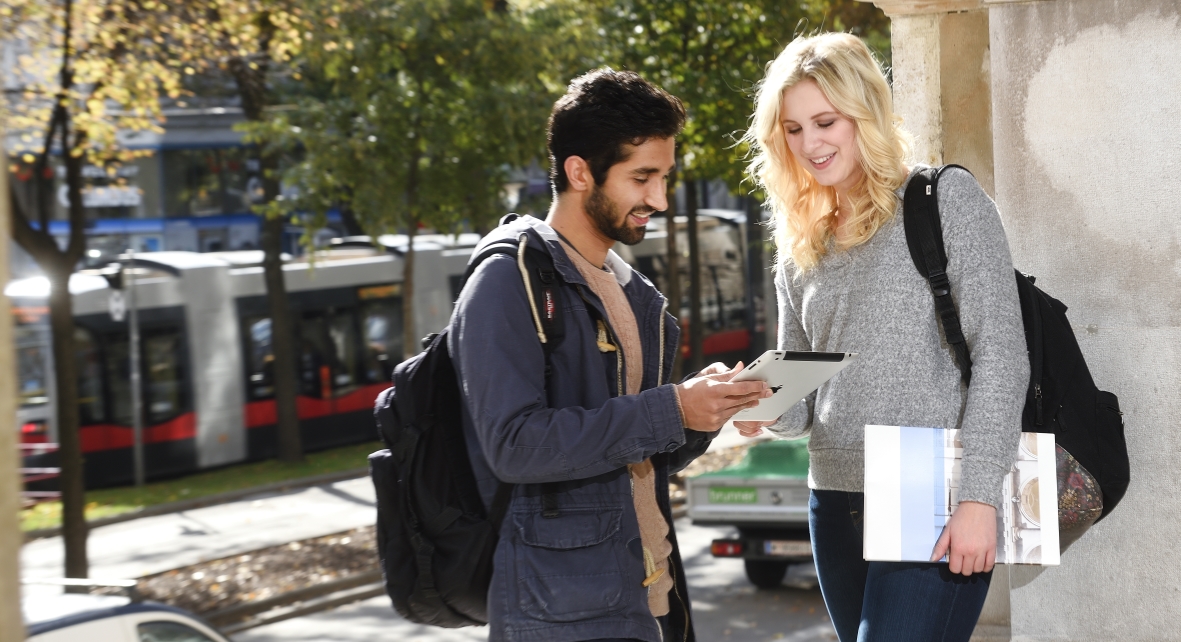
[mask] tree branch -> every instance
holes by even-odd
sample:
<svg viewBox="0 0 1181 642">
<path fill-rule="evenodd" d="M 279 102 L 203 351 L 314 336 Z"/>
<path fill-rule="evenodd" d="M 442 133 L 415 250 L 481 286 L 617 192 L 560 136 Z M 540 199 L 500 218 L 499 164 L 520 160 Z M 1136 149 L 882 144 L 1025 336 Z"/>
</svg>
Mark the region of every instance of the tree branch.
<svg viewBox="0 0 1181 642">
<path fill-rule="evenodd" d="M 41 194 L 40 185 L 43 178 L 54 136 L 60 122 L 61 108 L 56 105 L 52 113 L 42 153 L 34 166 L 34 181 L 38 188 L 36 193 L 37 211 L 42 230 L 48 230 L 48 216 L 49 208 L 46 204 L 41 202 Z M 59 95 L 58 100 L 65 99 Z"/>
<path fill-rule="evenodd" d="M 46 225 L 41 231 L 34 229 L 30 224 L 26 213 L 16 194 L 15 186 L 10 184 L 9 192 L 11 209 L 12 231 L 13 238 L 25 251 L 29 253 L 40 266 L 44 267 L 51 264 L 61 254 L 48 229 Z"/>
</svg>

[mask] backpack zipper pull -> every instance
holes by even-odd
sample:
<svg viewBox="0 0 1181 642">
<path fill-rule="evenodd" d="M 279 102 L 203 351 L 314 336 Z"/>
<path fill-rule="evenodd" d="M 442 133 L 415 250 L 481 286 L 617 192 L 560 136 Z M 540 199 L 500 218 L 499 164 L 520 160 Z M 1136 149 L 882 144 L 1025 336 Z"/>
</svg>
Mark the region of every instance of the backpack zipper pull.
<svg viewBox="0 0 1181 642">
<path fill-rule="evenodd" d="M 1040 384 L 1034 384 L 1035 410 L 1035 423 L 1038 427 L 1043 425 L 1043 399 L 1042 390 Z"/>
</svg>

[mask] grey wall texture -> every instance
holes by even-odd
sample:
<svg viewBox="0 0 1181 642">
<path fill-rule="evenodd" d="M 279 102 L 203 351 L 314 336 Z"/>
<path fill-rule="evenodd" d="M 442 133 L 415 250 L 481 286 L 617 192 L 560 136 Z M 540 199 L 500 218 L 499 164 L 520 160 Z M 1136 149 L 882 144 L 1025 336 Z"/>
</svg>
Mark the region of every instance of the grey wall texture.
<svg viewBox="0 0 1181 642">
<path fill-rule="evenodd" d="M 1181 640 L 1181 578 L 1174 565 L 1181 525 L 1181 328 L 1181 88 L 1181 4 L 1174 0 L 1051 0 L 1043 2 L 991 6 L 990 31 L 996 194 L 1018 268 L 1037 276 L 1038 284 L 1070 306 L 1069 315 L 1098 385 L 1120 396 L 1132 466 L 1132 486 L 1115 512 L 1064 553 L 1060 568 L 1011 567 L 1011 618 L 1013 640 L 1128 641 Z"/>
</svg>

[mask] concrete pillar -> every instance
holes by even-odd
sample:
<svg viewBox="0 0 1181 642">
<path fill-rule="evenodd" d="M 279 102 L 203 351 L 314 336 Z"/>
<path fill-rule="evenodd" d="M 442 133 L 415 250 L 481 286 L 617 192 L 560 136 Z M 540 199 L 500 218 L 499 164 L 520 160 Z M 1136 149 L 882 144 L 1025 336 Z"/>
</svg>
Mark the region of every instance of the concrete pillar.
<svg viewBox="0 0 1181 642">
<path fill-rule="evenodd" d="M 891 18 L 892 72 L 895 112 L 903 118 L 904 126 L 915 136 L 915 161 L 927 164 L 955 163 L 967 167 L 977 178 L 988 193 L 994 193 L 991 114 L 988 12 L 979 0 L 875 0 L 875 4 Z"/>
<path fill-rule="evenodd" d="M 997 197 L 1017 267 L 1038 277 L 1037 284 L 1063 303 L 1096 385 L 1119 395 L 1131 468 L 1131 485 L 1115 510 L 1063 553 L 1060 567 L 1012 567 L 1011 635 L 1016 642 L 1160 642 L 1180 639 L 1181 585 L 1173 564 L 1181 522 L 1181 431 L 1177 430 L 1181 407 L 1181 218 L 1177 211 L 1181 196 L 1181 9 L 1177 0 L 1057 0 L 990 5 Z"/>
<path fill-rule="evenodd" d="M 23 540 L 19 525 L 19 485 L 15 419 L 16 411 L 16 387 L 14 379 L 16 369 L 11 311 L 8 298 L 0 295 L 0 640 L 24 640 L 24 632 L 20 604 L 19 554 Z M 4 180 L 0 180 L 0 286 L 9 281 L 10 217 L 7 172 L 6 162 L 3 168 Z M 8 159 L 6 154 L 0 154 L 0 158 Z"/>
<path fill-rule="evenodd" d="M 930 165 L 953 163 L 964 166 L 973 173 L 987 193 L 994 195 L 994 183 L 989 14 L 981 0 L 873 0 L 891 19 L 892 83 L 895 112 L 902 117 L 904 126 L 915 138 L 914 161 Z M 973 642 L 997 642 L 1010 640 L 1009 574 L 1007 567 L 997 566 L 990 592 L 973 638 Z"/>
</svg>

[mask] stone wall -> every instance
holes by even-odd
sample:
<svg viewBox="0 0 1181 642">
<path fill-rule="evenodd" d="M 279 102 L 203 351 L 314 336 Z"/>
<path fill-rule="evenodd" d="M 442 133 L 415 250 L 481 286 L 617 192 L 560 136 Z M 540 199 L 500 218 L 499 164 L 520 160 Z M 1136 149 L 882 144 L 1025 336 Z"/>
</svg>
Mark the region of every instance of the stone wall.
<svg viewBox="0 0 1181 642">
<path fill-rule="evenodd" d="M 991 3 L 990 26 L 995 192 L 1018 268 L 1037 276 L 1039 285 L 1071 307 L 1069 315 L 1098 386 L 1120 395 L 1132 467 L 1132 486 L 1115 512 L 1064 553 L 1060 568 L 1010 568 L 1012 640 L 1094 642 L 1180 640 L 1181 579 L 1172 567 L 1181 521 L 1181 429 L 1181 237 L 1181 5 L 1174 0 L 1053 0 L 1024 4 Z"/>
</svg>

